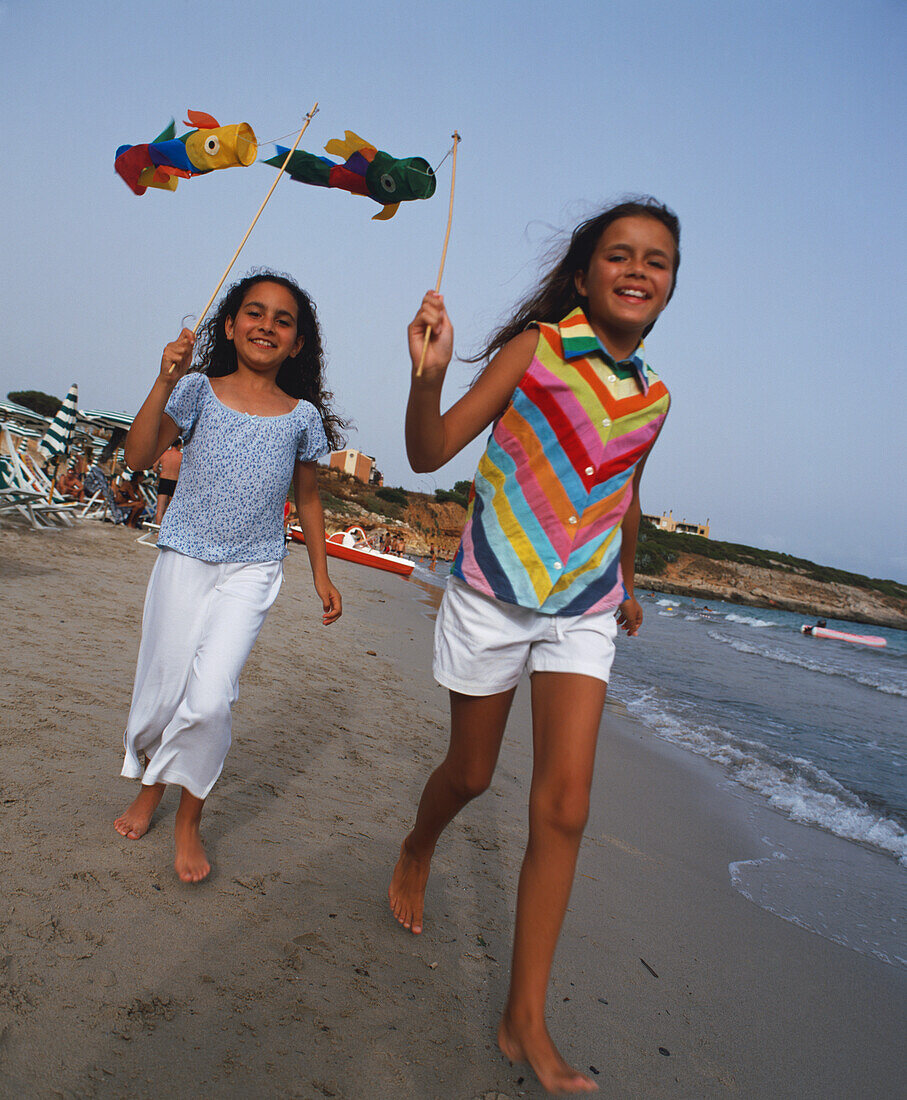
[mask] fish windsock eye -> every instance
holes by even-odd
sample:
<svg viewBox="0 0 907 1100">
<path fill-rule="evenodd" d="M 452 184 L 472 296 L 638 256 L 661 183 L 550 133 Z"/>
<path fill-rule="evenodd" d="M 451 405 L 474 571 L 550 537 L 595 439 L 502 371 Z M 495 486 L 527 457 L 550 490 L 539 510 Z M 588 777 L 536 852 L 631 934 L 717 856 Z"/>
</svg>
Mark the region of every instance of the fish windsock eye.
<svg viewBox="0 0 907 1100">
<path fill-rule="evenodd" d="M 388 174 L 383 174 L 379 181 L 383 189 L 391 195 L 396 189 L 396 184 L 393 178 Z"/>
<path fill-rule="evenodd" d="M 218 137 L 213 134 L 209 134 L 204 141 L 204 150 L 208 155 L 213 156 L 217 154 L 220 149 L 220 145 Z"/>
</svg>

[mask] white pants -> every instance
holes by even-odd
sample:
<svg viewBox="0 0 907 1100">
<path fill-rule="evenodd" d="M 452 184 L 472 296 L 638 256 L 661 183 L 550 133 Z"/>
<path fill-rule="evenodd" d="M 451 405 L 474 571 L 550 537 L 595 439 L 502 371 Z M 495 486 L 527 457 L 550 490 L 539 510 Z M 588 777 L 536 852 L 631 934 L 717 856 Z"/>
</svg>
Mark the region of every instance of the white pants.
<svg viewBox="0 0 907 1100">
<path fill-rule="evenodd" d="M 172 783 L 182 786 L 198 799 L 206 798 L 220 774 L 231 742 L 231 707 L 238 697 L 238 678 L 282 582 L 282 562 L 244 563 L 209 563 L 163 548 L 150 576 L 144 608 L 141 640 L 131 707 L 124 739 L 125 757 L 121 775 L 131 778 L 142 778 L 143 784 Z M 142 755 L 150 757 L 145 769 L 139 760 Z"/>
</svg>

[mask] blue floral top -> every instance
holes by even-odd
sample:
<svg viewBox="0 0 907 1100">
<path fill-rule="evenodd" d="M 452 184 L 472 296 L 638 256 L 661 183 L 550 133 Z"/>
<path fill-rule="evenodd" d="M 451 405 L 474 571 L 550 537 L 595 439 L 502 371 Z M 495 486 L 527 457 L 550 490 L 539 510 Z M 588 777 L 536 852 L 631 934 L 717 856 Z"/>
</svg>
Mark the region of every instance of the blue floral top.
<svg viewBox="0 0 907 1100">
<path fill-rule="evenodd" d="M 208 562 L 251 562 L 279 560 L 286 556 L 283 521 L 283 510 L 296 461 L 313 461 L 330 451 L 319 414 L 312 404 L 301 399 L 290 413 L 272 416 L 253 415 L 229 408 L 218 400 L 206 375 L 191 372 L 177 383 L 164 410 L 178 426 L 184 441 L 183 457 L 176 489 L 161 526 L 157 544 Z"/>
</svg>

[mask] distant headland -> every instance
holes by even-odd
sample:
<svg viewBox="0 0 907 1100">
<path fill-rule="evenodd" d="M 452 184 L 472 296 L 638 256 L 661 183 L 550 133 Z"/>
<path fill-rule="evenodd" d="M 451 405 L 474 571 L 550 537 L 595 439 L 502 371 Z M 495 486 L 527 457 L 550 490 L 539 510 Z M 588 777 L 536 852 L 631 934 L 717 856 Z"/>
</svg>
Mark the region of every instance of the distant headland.
<svg viewBox="0 0 907 1100">
<path fill-rule="evenodd" d="M 663 531 L 645 522 L 641 530 L 637 555 L 637 587 L 697 598 L 727 601 L 757 607 L 774 607 L 812 617 L 834 618 L 907 630 L 907 586 L 891 580 L 873 579 L 784 554 L 684 533 Z M 466 517 L 464 482 L 431 495 L 400 488 L 375 487 L 336 469 L 318 467 L 319 483 L 329 532 L 356 523 L 370 532 L 388 530 L 402 537 L 410 554 L 427 555 L 432 544 L 440 558 L 453 559 Z"/>
</svg>

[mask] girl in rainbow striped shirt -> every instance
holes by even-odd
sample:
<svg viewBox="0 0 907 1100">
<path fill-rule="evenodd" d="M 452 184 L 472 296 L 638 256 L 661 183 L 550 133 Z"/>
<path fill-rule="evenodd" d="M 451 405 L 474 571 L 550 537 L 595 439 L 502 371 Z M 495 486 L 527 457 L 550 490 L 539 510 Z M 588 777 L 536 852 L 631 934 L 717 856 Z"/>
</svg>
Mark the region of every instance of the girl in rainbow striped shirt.
<svg viewBox="0 0 907 1100">
<path fill-rule="evenodd" d="M 519 879 L 510 990 L 498 1030 L 498 1046 L 511 1061 L 527 1060 L 546 1090 L 562 1093 L 594 1092 L 596 1084 L 562 1059 L 546 1028 L 545 1001 L 552 960 L 569 898 L 588 808 L 596 745 L 618 626 L 635 636 L 643 613 L 633 593 L 634 562 L 640 514 L 639 486 L 645 462 L 669 410 L 669 392 L 645 361 L 642 342 L 673 293 L 679 261 L 679 221 L 672 211 L 649 197 L 613 206 L 577 227 L 565 252 L 477 358 L 490 360 L 470 390 L 442 415 L 439 398 L 453 348 L 453 330 L 440 295 L 429 291 L 407 333 L 414 367 L 406 419 L 407 450 L 415 472 L 438 470 L 489 425 L 493 426 L 473 484 L 467 522 L 436 623 L 433 671 L 438 682 L 450 690 L 451 734 L 447 756 L 426 782 L 413 829 L 403 842 L 388 894 L 396 919 L 414 934 L 422 932 L 424 895 L 434 848 L 443 830 L 468 801 L 485 791 L 491 782 L 515 688 L 524 670 L 530 673 L 534 756 L 529 808 L 529 839 Z M 430 333 L 422 372 L 417 367 L 426 333 Z"/>
</svg>

